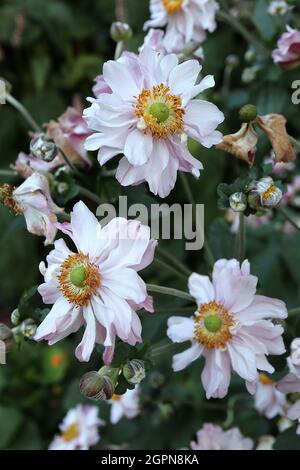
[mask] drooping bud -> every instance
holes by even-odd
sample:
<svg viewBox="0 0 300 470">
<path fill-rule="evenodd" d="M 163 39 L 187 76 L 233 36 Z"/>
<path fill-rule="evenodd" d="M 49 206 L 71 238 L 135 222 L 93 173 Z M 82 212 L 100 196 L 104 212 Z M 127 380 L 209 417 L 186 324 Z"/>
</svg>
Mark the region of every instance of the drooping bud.
<svg viewBox="0 0 300 470">
<path fill-rule="evenodd" d="M 51 162 L 57 155 L 57 149 L 56 145 L 52 139 L 45 134 L 40 134 L 33 138 L 30 143 L 30 152 L 34 157 L 38 158 L 47 162 Z"/>
<path fill-rule="evenodd" d="M 19 325 L 20 321 L 20 313 L 18 309 L 15 309 L 11 314 L 11 323 L 15 326 Z"/>
<path fill-rule="evenodd" d="M 126 380 L 131 384 L 139 384 L 146 376 L 145 368 L 145 364 L 144 361 L 137 359 L 132 359 L 125 364 L 123 368 L 123 374 Z"/>
<path fill-rule="evenodd" d="M 110 33 L 112 39 L 116 42 L 127 42 L 132 36 L 132 30 L 130 26 L 126 23 L 118 21 L 111 24 Z"/>
<path fill-rule="evenodd" d="M 20 327 L 20 331 L 23 336 L 28 339 L 33 339 L 35 335 L 37 328 L 37 326 L 34 320 L 29 318 L 28 318 L 21 323 Z"/>
<path fill-rule="evenodd" d="M 10 328 L 6 325 L 2 323 L 0 323 L 0 341 L 3 342 L 4 342 L 6 351 L 8 351 L 12 346 L 14 342 L 14 336 Z"/>
<path fill-rule="evenodd" d="M 254 159 L 256 152 L 256 148 L 258 137 L 251 123 L 243 123 L 240 129 L 237 133 L 229 135 L 223 137 L 223 141 L 219 144 L 216 147 L 229 153 L 248 164 L 249 166 L 253 166 Z"/>
<path fill-rule="evenodd" d="M 287 162 L 294 161 L 296 158 L 289 136 L 286 129 L 286 118 L 282 115 L 273 113 L 263 116 L 257 116 L 256 121 L 257 123 L 266 134 L 270 141 L 274 151 L 275 155 L 275 163 L 282 162 Z"/>
<path fill-rule="evenodd" d="M 242 122 L 245 123 L 243 122 L 249 123 L 255 120 L 257 116 L 257 107 L 251 104 L 247 104 L 240 109 L 239 115 Z"/>
<path fill-rule="evenodd" d="M 239 192 L 232 194 L 229 199 L 229 203 L 232 210 L 236 212 L 242 212 L 246 210 L 247 206 L 247 197 L 244 193 L 240 192 Z"/>
<path fill-rule="evenodd" d="M 87 398 L 93 400 L 109 400 L 113 396 L 115 388 L 113 383 L 111 379 L 107 376 L 100 375 L 98 371 L 92 371 L 83 375 L 80 381 L 80 385 L 79 385 L 81 393 Z"/>
</svg>

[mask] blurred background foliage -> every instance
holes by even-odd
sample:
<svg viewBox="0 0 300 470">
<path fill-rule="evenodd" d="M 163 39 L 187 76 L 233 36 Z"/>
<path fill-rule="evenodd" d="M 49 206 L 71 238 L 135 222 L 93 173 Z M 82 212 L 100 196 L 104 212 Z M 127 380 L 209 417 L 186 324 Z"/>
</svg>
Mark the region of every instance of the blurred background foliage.
<svg viewBox="0 0 300 470">
<path fill-rule="evenodd" d="M 81 102 L 84 106 L 86 96 L 90 96 L 94 77 L 101 72 L 103 62 L 113 57 L 114 45 L 109 36 L 110 25 L 115 19 L 115 2 L 111 0 L 0 0 L 0 75 L 12 84 L 12 92 L 41 124 L 61 115 L 70 104 Z M 197 362 L 181 373 L 175 375 L 171 370 L 171 353 L 161 356 L 143 384 L 143 410 L 141 416 L 133 421 L 123 420 L 117 425 L 104 428 L 100 448 L 115 446 L 149 449 L 185 448 L 205 421 L 211 421 L 239 426 L 244 434 L 256 439 L 263 434 L 277 434 L 276 420 L 267 420 L 259 416 L 253 406 L 253 400 L 239 380 L 233 379 L 230 396 L 240 396 L 232 414 L 232 404 L 222 401 L 206 401 L 200 382 L 201 365 Z M 239 126 L 238 111 L 242 105 L 251 102 L 257 105 L 259 113 L 278 112 L 287 116 L 289 132 L 296 138 L 300 136 L 299 108 L 291 103 L 291 83 L 299 77 L 299 70 L 284 71 L 273 65 L 270 55 L 287 22 L 300 27 L 299 8 L 287 18 L 270 17 L 266 12 L 268 4 L 267 0 L 233 2 L 240 10 L 242 20 L 265 45 L 270 52 L 262 55 L 252 47 L 229 25 L 221 22 L 216 32 L 208 36 L 204 46 L 205 57 L 203 72 L 215 75 L 216 87 L 206 95 L 222 109 L 226 117 L 223 133 L 237 132 Z M 95 353 L 89 365 L 77 363 L 73 351 L 79 339 L 75 336 L 54 347 L 26 342 L 8 354 L 8 366 L 0 366 L 0 448 L 30 449 L 46 448 L 57 429 L 58 424 L 71 406 L 83 401 L 78 389 L 78 381 L 83 372 L 99 366 L 99 354 Z M 266 295 L 280 297 L 292 308 L 300 305 L 300 255 L 298 234 L 283 235 L 281 219 L 274 218 L 268 225 L 248 231 L 247 256 L 251 262 L 253 273 L 259 276 L 259 290 Z M 6 208 L 0 207 L 0 295 L 1 321 L 9 321 L 9 314 L 18 304 L 22 292 L 41 281 L 37 266 L 49 250 L 44 248 L 42 240 L 27 233 L 23 219 L 12 216 Z M 230 183 L 246 170 L 242 163 L 218 150 L 206 150 L 191 142 L 193 154 L 203 162 L 204 169 L 198 182 L 189 175 L 188 181 L 196 202 L 205 204 L 205 227 L 215 258 L 234 256 L 234 236 L 217 203 L 217 186 L 222 181 Z M 1 168 L 8 168 L 20 151 L 28 152 L 29 141 L 27 124 L 8 104 L 0 107 L 0 132 Z M 98 178 L 100 171 L 96 163 L 91 176 L 93 188 L 106 202 L 114 202 L 119 194 L 127 194 L 132 202 L 151 203 L 154 199 L 145 187 L 122 189 L 111 178 L 108 183 Z M 128 21 L 135 32 L 128 48 L 136 51 L 143 41 L 142 25 L 148 17 L 149 0 L 126 0 Z M 162 246 L 195 271 L 207 274 L 207 264 L 203 252 L 184 252 L 184 241 L 162 242 Z M 166 314 L 149 315 L 142 313 L 144 338 L 149 344 L 166 344 Z M 144 273 L 149 282 L 187 290 L 186 281 L 154 264 Z M 276 446 L 283 448 L 300 447 L 294 428 L 280 435 Z M 158 297 L 154 300 L 157 309 L 184 306 L 184 301 Z M 179 177 L 177 186 L 166 202 L 187 202 Z M 287 343 L 300 333 L 298 317 L 289 322 L 286 335 Z M 257 160 L 262 161 L 269 151 L 268 143 L 261 139 Z M 100 403 L 100 415 L 109 423 L 109 405 Z M 273 361 L 281 375 L 285 366 L 284 358 Z M 255 70 L 255 77 L 251 82 L 244 79 L 248 68 Z M 285 183 L 298 171 L 286 174 Z"/>
</svg>

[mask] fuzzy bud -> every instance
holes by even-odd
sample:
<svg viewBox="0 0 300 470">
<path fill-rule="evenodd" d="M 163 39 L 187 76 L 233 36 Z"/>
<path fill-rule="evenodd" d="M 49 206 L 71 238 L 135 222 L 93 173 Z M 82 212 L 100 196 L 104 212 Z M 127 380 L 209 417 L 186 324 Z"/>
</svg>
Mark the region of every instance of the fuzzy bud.
<svg viewBox="0 0 300 470">
<path fill-rule="evenodd" d="M 144 361 L 138 359 L 134 359 L 129 361 L 124 365 L 123 370 L 123 374 L 126 380 L 131 384 L 138 384 L 146 377 Z"/>
<path fill-rule="evenodd" d="M 87 398 L 93 400 L 109 400 L 113 396 L 115 388 L 113 383 L 110 377 L 101 375 L 96 371 L 90 371 L 82 376 L 79 387 L 82 394 Z"/>
<path fill-rule="evenodd" d="M 125 42 L 129 40 L 132 36 L 132 30 L 130 26 L 126 23 L 125 23 L 118 21 L 111 24 L 110 33 L 112 39 L 116 42 L 121 42 L 119 41 Z"/>
<path fill-rule="evenodd" d="M 251 122 L 255 120 L 257 116 L 257 110 L 256 106 L 249 104 L 247 104 L 240 109 L 239 115 L 242 122 L 250 123 Z"/>
<path fill-rule="evenodd" d="M 236 212 L 243 212 L 246 210 L 247 206 L 247 198 L 245 194 L 241 192 L 237 192 L 237 193 L 232 194 L 229 199 L 229 203 L 232 210 Z"/>
<path fill-rule="evenodd" d="M 53 140 L 44 134 L 40 134 L 32 139 L 30 143 L 30 153 L 35 157 L 47 162 L 51 162 L 57 155 L 57 149 L 56 145 Z"/>
</svg>

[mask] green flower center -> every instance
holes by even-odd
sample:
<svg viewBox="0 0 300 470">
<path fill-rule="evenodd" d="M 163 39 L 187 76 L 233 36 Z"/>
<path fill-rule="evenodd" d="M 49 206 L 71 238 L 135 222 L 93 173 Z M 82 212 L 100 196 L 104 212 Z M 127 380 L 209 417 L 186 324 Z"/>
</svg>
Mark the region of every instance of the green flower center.
<svg viewBox="0 0 300 470">
<path fill-rule="evenodd" d="M 219 317 L 215 315 L 213 315 L 205 317 L 204 321 L 204 325 L 207 330 L 212 333 L 218 332 L 222 327 L 223 323 L 222 319 Z"/>
<path fill-rule="evenodd" d="M 86 271 L 85 267 L 81 265 L 82 266 L 77 266 L 73 268 L 70 274 L 70 280 L 73 285 L 79 288 L 80 288 L 84 287 L 86 278 Z"/>
<path fill-rule="evenodd" d="M 169 107 L 164 103 L 160 102 L 156 102 L 151 105 L 149 109 L 150 114 L 160 122 L 164 122 L 169 118 L 170 112 Z"/>
</svg>

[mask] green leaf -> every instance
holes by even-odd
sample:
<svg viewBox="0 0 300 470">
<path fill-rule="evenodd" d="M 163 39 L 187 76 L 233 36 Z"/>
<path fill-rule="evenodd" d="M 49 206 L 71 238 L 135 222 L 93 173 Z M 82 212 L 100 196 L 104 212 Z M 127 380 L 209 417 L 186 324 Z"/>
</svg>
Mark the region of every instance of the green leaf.
<svg viewBox="0 0 300 470">
<path fill-rule="evenodd" d="M 17 433 L 23 421 L 23 417 L 21 413 L 17 409 L 8 407 L 0 406 L 0 448 L 3 449 L 7 448 Z"/>
</svg>

